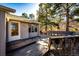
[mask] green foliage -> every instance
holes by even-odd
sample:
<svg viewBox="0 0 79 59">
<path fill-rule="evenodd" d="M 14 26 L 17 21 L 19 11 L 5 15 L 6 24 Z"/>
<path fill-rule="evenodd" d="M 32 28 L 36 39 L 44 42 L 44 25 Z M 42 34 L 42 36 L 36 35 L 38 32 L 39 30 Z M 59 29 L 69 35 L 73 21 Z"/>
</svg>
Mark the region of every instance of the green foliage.
<svg viewBox="0 0 79 59">
<path fill-rule="evenodd" d="M 29 14 L 29 17 L 27 13 L 22 13 L 22 17 L 29 19 L 33 19 L 34 21 L 35 18 L 34 14 Z"/>
<path fill-rule="evenodd" d="M 79 15 L 79 8 L 76 8 L 73 12 L 74 15 Z"/>
<path fill-rule="evenodd" d="M 22 13 L 22 17 L 28 18 L 28 17 L 27 13 Z"/>
<path fill-rule="evenodd" d="M 79 18 L 78 18 L 76 19 L 74 20 L 78 22 L 79 22 Z"/>
<path fill-rule="evenodd" d="M 54 17 L 52 17 L 54 13 L 54 11 L 55 10 L 51 9 L 52 5 L 51 3 L 41 3 L 40 5 L 39 3 L 39 7 L 38 16 L 38 21 L 46 24 L 46 23 L 49 24 L 51 20 L 50 19 Z"/>
<path fill-rule="evenodd" d="M 36 18 L 35 17 L 34 14 L 29 14 L 29 18 L 32 19 Z"/>
<path fill-rule="evenodd" d="M 71 11 L 72 8 L 75 7 L 77 6 L 75 5 L 79 6 L 75 3 L 43 3 L 39 4 L 38 18 L 38 21 L 41 22 L 42 25 L 45 26 L 50 25 L 57 26 L 59 29 L 59 23 L 61 23 L 61 21 L 62 21 L 64 16 L 66 16 L 66 31 L 69 31 L 69 19 L 72 19 L 73 17 Z M 79 11 L 74 12 L 77 13 L 79 12 Z M 58 16 L 58 20 L 56 20 L 57 18 Z M 52 21 L 53 21 L 53 22 L 52 23 Z"/>
<path fill-rule="evenodd" d="M 55 6 L 56 11 L 58 11 L 57 15 L 58 14 L 60 14 L 60 20 L 61 20 L 61 14 L 66 16 L 66 31 L 69 31 L 69 19 L 72 18 L 74 16 L 71 17 L 71 13 L 70 13 L 72 8 L 76 6 L 76 3 L 59 3 L 55 4 L 56 8 Z M 59 21 L 59 22 L 60 22 L 60 21 Z"/>
</svg>

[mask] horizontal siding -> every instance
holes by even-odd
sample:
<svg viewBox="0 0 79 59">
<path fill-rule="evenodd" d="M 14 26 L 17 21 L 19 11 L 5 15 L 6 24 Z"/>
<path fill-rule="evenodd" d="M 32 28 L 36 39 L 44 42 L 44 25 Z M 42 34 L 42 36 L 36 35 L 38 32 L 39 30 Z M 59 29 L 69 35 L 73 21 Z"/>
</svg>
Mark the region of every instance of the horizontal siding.
<svg viewBox="0 0 79 59">
<path fill-rule="evenodd" d="M 21 39 L 28 38 L 29 38 L 28 29 L 28 24 L 24 23 L 21 23 L 20 26 L 20 32 L 21 36 L 20 34 Z"/>
</svg>

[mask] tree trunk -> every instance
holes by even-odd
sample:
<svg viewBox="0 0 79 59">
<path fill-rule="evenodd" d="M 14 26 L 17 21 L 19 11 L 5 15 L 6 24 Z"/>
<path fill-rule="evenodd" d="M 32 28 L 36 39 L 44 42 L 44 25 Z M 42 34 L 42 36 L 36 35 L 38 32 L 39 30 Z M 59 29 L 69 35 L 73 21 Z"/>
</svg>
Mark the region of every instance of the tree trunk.
<svg viewBox="0 0 79 59">
<path fill-rule="evenodd" d="M 47 36 L 47 23 L 45 26 L 45 31 Z"/>
<path fill-rule="evenodd" d="M 50 32 L 52 37 L 52 24 L 51 26 L 51 31 Z"/>
<path fill-rule="evenodd" d="M 67 9 L 66 10 L 66 31 L 69 31 L 69 11 L 68 2 L 66 5 Z"/>
<path fill-rule="evenodd" d="M 47 19 L 48 21 L 47 16 L 47 8 L 45 9 L 46 13 L 46 17 L 45 24 L 46 22 L 45 26 L 46 24 L 45 28 L 46 36 L 47 34 Z"/>
</svg>

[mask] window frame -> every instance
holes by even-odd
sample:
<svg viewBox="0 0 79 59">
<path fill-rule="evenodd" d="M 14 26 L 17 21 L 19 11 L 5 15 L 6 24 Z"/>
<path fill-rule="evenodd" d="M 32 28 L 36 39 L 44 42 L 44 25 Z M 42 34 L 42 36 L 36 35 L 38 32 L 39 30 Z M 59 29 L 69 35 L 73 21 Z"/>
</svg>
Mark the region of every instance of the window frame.
<svg viewBox="0 0 79 59">
<path fill-rule="evenodd" d="M 17 33 L 19 34 L 13 35 L 12 34 L 12 27 L 11 27 L 10 28 L 10 35 L 13 36 L 19 36 L 20 34 L 20 29 L 19 22 L 13 21 L 10 22 L 10 26 L 13 26 L 12 25 L 12 23 L 16 23 L 18 26 L 18 28 Z"/>
</svg>

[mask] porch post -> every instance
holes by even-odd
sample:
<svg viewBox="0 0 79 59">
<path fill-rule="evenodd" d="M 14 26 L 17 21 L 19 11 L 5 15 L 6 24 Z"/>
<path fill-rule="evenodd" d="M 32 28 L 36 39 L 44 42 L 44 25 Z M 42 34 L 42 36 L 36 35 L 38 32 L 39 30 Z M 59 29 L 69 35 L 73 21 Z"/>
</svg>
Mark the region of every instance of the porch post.
<svg viewBox="0 0 79 59">
<path fill-rule="evenodd" d="M 5 16 L 5 12 L 0 11 L 0 56 L 5 56 L 6 54 L 6 21 Z"/>
</svg>

